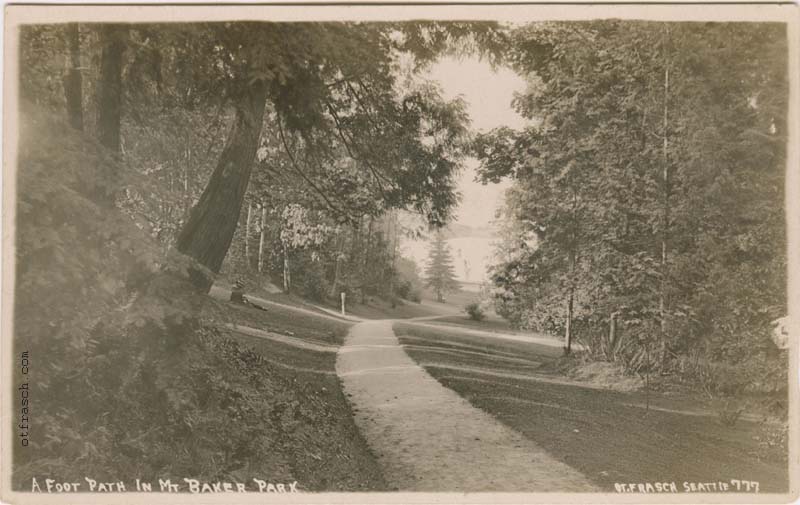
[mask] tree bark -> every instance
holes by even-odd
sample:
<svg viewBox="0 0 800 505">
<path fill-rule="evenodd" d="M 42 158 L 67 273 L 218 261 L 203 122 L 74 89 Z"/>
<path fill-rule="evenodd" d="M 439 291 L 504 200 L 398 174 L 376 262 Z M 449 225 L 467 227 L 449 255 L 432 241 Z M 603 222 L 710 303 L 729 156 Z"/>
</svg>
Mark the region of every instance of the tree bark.
<svg viewBox="0 0 800 505">
<path fill-rule="evenodd" d="M 177 250 L 195 259 L 212 273 L 193 270 L 192 279 L 199 291 L 207 293 L 213 283 L 213 274 L 218 273 L 232 241 L 248 184 L 261 132 L 267 92 L 264 82 L 258 81 L 246 89 L 235 101 L 235 117 L 216 167 L 199 201 L 192 210 L 188 221 L 181 231 L 177 241 Z"/>
<path fill-rule="evenodd" d="M 339 246 L 337 249 L 337 253 L 335 262 L 334 277 L 329 293 L 329 297 L 333 298 L 336 295 L 338 286 L 340 282 L 341 265 L 344 248 L 346 240 L 345 241 L 346 235 L 343 229 L 339 238 Z"/>
<path fill-rule="evenodd" d="M 289 252 L 287 247 L 284 243 L 283 248 L 283 284 L 285 294 L 290 294 L 291 284 L 291 272 L 289 256 Z"/>
<path fill-rule="evenodd" d="M 571 239 L 568 256 L 569 264 L 569 283 L 568 306 L 565 329 L 565 346 L 564 350 L 565 354 L 571 354 L 573 312 L 575 285 L 575 276 L 578 246 L 578 227 L 577 204 L 577 195 L 573 190 L 572 197 L 572 220 Z"/>
<path fill-rule="evenodd" d="M 565 333 L 565 346 L 564 350 L 565 354 L 571 354 L 572 332 L 573 306 L 574 302 L 574 290 L 571 286 L 568 297 L 568 302 Z"/>
<path fill-rule="evenodd" d="M 184 219 L 190 209 L 191 203 L 191 198 L 189 192 L 189 166 L 191 149 L 187 149 L 187 164 L 184 168 L 183 173 L 183 204 L 182 211 L 184 215 Z"/>
<path fill-rule="evenodd" d="M 361 259 L 360 258 L 359 254 L 363 253 L 362 234 L 362 228 L 363 222 L 362 217 L 359 217 L 358 222 L 352 225 L 352 237 L 350 260 L 348 263 L 347 276 L 349 283 L 352 288 L 358 288 L 360 283 L 363 290 L 363 272 L 358 272 Z"/>
<path fill-rule="evenodd" d="M 260 235 L 258 257 L 258 264 L 257 269 L 259 273 L 263 270 L 265 238 L 266 219 L 267 213 L 265 202 L 261 202 L 261 216 Z"/>
<path fill-rule="evenodd" d="M 396 216 L 394 212 L 390 210 L 389 219 L 389 233 L 387 233 L 391 242 L 391 265 L 389 275 L 389 293 L 391 301 L 391 307 L 396 308 L 395 285 L 395 271 L 396 263 L 397 241 L 397 229 Z"/>
<path fill-rule="evenodd" d="M 126 26 L 117 24 L 105 24 L 100 28 L 101 56 L 100 71 L 98 91 L 98 139 L 102 145 L 115 152 L 120 152 L 120 132 L 122 97 L 122 79 L 123 57 L 125 46 Z"/>
<path fill-rule="evenodd" d="M 361 304 L 366 304 L 366 290 L 371 277 L 368 272 L 368 268 L 372 245 L 372 241 L 373 221 L 374 219 L 371 215 L 369 218 L 367 230 L 366 244 L 361 271 L 362 275 Z"/>
<path fill-rule="evenodd" d="M 252 266 L 251 263 L 250 244 L 249 246 L 250 233 L 252 217 L 252 202 L 248 202 L 248 209 L 246 222 L 245 239 L 244 237 L 245 245 L 245 254 L 247 266 L 249 271 Z"/>
<path fill-rule="evenodd" d="M 613 351 L 616 345 L 617 338 L 617 334 L 616 327 L 617 329 L 617 324 L 616 318 L 619 312 L 614 312 L 610 315 L 609 324 L 609 338 L 608 340 L 609 344 L 609 348 Z"/>
<path fill-rule="evenodd" d="M 668 150 L 669 146 L 668 139 L 668 102 L 670 81 L 669 68 L 666 53 L 666 40 L 664 46 L 665 57 L 664 80 L 663 138 L 663 167 L 662 180 L 663 184 L 662 195 L 661 256 L 661 277 L 659 307 L 661 342 L 659 360 L 663 364 L 666 358 L 667 346 L 666 340 L 667 328 L 666 311 L 668 278 L 667 265 L 667 255 L 669 232 L 669 206 L 670 180 Z"/>
<path fill-rule="evenodd" d="M 80 42 L 79 25 L 76 23 L 68 23 L 65 29 L 65 36 L 69 52 L 69 61 L 63 81 L 67 113 L 69 123 L 74 129 L 82 131 L 83 127 L 82 98 L 82 75 L 80 69 Z"/>
</svg>

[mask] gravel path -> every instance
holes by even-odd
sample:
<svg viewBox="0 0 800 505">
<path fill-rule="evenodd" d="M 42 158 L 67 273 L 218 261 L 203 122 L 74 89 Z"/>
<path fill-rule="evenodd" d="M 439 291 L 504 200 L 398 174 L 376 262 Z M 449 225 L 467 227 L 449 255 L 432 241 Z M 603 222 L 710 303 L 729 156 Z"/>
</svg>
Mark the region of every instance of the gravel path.
<svg viewBox="0 0 800 505">
<path fill-rule="evenodd" d="M 472 406 L 454 392 L 442 386 L 411 359 L 401 347 L 392 330 L 392 321 L 367 321 L 354 326 L 337 356 L 336 369 L 356 414 L 356 422 L 381 464 L 387 481 L 401 491 L 477 492 L 483 491 L 514 492 L 591 492 L 597 490 L 582 474 L 553 458 L 534 443 L 498 422 L 488 414 Z"/>
</svg>

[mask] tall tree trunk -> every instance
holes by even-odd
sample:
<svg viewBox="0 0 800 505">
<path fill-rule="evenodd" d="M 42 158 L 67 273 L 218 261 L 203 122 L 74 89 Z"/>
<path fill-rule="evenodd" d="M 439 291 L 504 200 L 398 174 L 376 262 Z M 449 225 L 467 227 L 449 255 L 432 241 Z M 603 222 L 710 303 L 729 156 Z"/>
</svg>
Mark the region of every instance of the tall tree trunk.
<svg viewBox="0 0 800 505">
<path fill-rule="evenodd" d="M 187 219 L 186 218 L 191 206 L 191 199 L 189 189 L 189 172 L 191 168 L 192 158 L 192 152 L 191 147 L 187 147 L 185 151 L 185 163 L 183 171 L 183 206 L 182 204 L 183 219 Z"/>
<path fill-rule="evenodd" d="M 112 24 L 102 24 L 100 30 L 101 55 L 97 93 L 97 137 L 101 145 L 114 152 L 121 153 L 120 132 L 122 96 L 122 78 L 123 58 L 127 29 L 126 25 Z M 106 205 L 113 206 L 116 199 L 116 195 L 114 181 L 119 177 L 114 164 L 111 164 L 105 180 L 99 183 L 98 191 L 101 199 Z"/>
<path fill-rule="evenodd" d="M 578 246 L 578 226 L 577 203 L 577 194 L 573 189 L 572 196 L 572 216 L 571 239 L 568 256 L 569 264 L 569 284 L 568 303 L 565 330 L 565 354 L 571 354 L 572 334 L 572 327 L 574 300 L 575 284 L 575 276 Z"/>
<path fill-rule="evenodd" d="M 76 23 L 68 23 L 65 28 L 65 36 L 69 52 L 69 57 L 63 83 L 65 95 L 67 113 L 69 124 L 75 129 L 83 131 L 82 94 L 82 76 L 80 68 L 80 42 L 79 25 Z"/>
<path fill-rule="evenodd" d="M 289 251 L 286 245 L 284 243 L 283 248 L 283 284 L 285 294 L 290 294 L 291 284 L 291 271 L 289 255 Z"/>
<path fill-rule="evenodd" d="M 116 152 L 120 152 L 120 132 L 122 97 L 122 80 L 123 58 L 127 29 L 126 25 L 114 24 L 103 24 L 100 29 L 101 56 L 98 92 L 98 139 L 102 145 Z"/>
<path fill-rule="evenodd" d="M 617 338 L 617 317 L 620 312 L 614 312 L 610 314 L 609 323 L 609 338 L 608 336 L 609 349 L 613 352 L 616 346 Z"/>
<path fill-rule="evenodd" d="M 669 232 L 669 218 L 670 210 L 669 206 L 670 180 L 668 150 L 669 146 L 668 135 L 668 119 L 669 77 L 669 69 L 666 51 L 666 39 L 664 47 L 665 56 L 664 81 L 663 142 L 662 205 L 661 244 L 661 278 L 659 302 L 660 332 L 661 336 L 660 357 L 660 363 L 663 364 L 666 358 L 667 348 L 667 322 L 666 313 L 668 278 L 667 256 Z"/>
<path fill-rule="evenodd" d="M 359 217 L 358 222 L 352 225 L 352 231 L 353 237 L 351 245 L 351 249 L 350 260 L 348 264 L 347 277 L 350 282 L 350 286 L 354 288 L 359 286 L 357 286 L 356 282 L 361 282 L 362 284 L 361 288 L 363 289 L 363 284 L 362 279 L 363 273 L 359 274 L 358 270 L 360 262 L 360 258 L 359 254 L 363 253 L 362 238 L 362 217 Z"/>
<path fill-rule="evenodd" d="M 250 233 L 252 217 L 252 202 L 249 202 L 246 222 L 245 239 L 245 254 L 248 272 L 252 266 L 251 260 L 250 247 L 249 243 L 250 241 Z"/>
<path fill-rule="evenodd" d="M 265 202 L 261 201 L 261 215 L 260 236 L 259 243 L 258 260 L 258 264 L 257 268 L 259 273 L 261 273 L 263 269 L 264 257 L 265 235 L 266 224 L 266 220 L 267 212 Z"/>
<path fill-rule="evenodd" d="M 362 305 L 366 303 L 366 290 L 370 277 L 368 272 L 368 268 L 372 246 L 372 235 L 374 218 L 371 215 L 369 218 L 367 230 L 366 244 L 361 271 L 362 273 L 362 280 L 361 301 Z"/>
<path fill-rule="evenodd" d="M 200 199 L 193 209 L 188 221 L 181 231 L 177 241 L 177 249 L 193 258 L 210 271 L 212 275 L 196 270 L 192 272 L 192 279 L 199 291 L 207 293 L 213 283 L 213 274 L 218 273 L 232 241 L 248 184 L 261 131 L 266 99 L 266 87 L 263 82 L 258 81 L 246 89 L 235 101 L 235 117 L 216 167 Z"/>
<path fill-rule="evenodd" d="M 571 285 L 569 289 L 566 323 L 565 334 L 565 346 L 564 350 L 565 354 L 571 354 L 572 334 L 573 304 L 574 304 L 574 289 Z"/>
<path fill-rule="evenodd" d="M 389 280 L 389 292 L 392 308 L 395 308 L 396 304 L 395 289 L 395 271 L 396 263 L 397 241 L 397 231 L 396 214 L 392 211 L 390 211 L 389 218 L 389 231 L 388 235 L 392 245 L 391 256 L 391 264 Z"/>
<path fill-rule="evenodd" d="M 340 280 L 341 266 L 343 253 L 346 240 L 345 241 L 346 235 L 343 229 L 339 237 L 339 245 L 337 249 L 337 253 L 335 262 L 334 277 L 329 293 L 329 297 L 335 297 Z"/>
</svg>

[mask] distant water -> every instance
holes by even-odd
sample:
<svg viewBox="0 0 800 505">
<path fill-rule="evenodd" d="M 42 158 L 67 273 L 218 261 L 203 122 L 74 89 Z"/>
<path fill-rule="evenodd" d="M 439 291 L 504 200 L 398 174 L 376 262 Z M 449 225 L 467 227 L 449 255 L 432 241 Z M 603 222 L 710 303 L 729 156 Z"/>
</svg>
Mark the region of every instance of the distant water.
<svg viewBox="0 0 800 505">
<path fill-rule="evenodd" d="M 480 284 L 487 278 L 486 273 L 494 250 L 493 245 L 494 239 L 487 237 L 458 237 L 445 240 L 450 247 L 457 279 L 464 282 Z M 407 240 L 402 243 L 401 250 L 403 255 L 415 261 L 420 269 L 421 274 L 424 271 L 428 256 L 430 244 L 427 240 Z"/>
</svg>

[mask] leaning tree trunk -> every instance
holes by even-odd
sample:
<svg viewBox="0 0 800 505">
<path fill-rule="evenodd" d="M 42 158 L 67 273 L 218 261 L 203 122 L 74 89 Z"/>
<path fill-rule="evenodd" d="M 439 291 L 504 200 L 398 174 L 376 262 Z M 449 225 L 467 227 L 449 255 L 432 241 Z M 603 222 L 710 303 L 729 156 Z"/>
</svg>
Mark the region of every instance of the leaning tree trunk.
<svg viewBox="0 0 800 505">
<path fill-rule="evenodd" d="M 266 85 L 258 80 L 235 99 L 235 118 L 216 167 L 199 201 L 192 210 L 188 221 L 180 232 L 177 242 L 177 250 L 193 258 L 213 274 L 218 273 L 232 241 L 248 184 L 261 131 L 266 99 Z M 192 273 L 192 281 L 200 292 L 208 292 L 213 284 L 213 275 L 195 269 Z"/>
<path fill-rule="evenodd" d="M 82 95 L 82 76 L 80 68 L 80 42 L 79 25 L 76 23 L 68 23 L 65 28 L 65 36 L 69 52 L 69 57 L 63 83 L 68 120 L 70 125 L 77 130 L 83 130 Z"/>
</svg>

